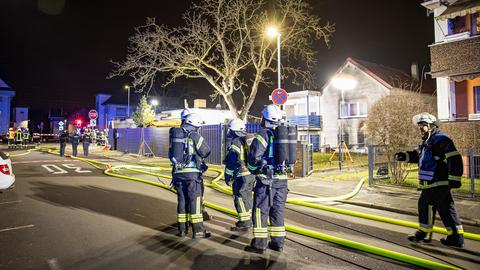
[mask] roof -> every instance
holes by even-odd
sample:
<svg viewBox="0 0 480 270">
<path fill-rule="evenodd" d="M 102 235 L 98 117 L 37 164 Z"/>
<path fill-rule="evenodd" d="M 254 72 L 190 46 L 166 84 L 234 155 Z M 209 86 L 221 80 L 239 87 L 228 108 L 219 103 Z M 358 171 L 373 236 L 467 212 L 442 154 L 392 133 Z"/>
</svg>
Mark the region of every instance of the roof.
<svg viewBox="0 0 480 270">
<path fill-rule="evenodd" d="M 480 11 L 480 0 L 460 0 L 448 6 L 446 10 L 439 16 L 435 19 L 441 20 L 452 19 L 458 16 L 463 16 L 476 13 Z"/>
<path fill-rule="evenodd" d="M 398 88 L 406 90 L 416 90 L 420 86 L 419 83 L 413 80 L 412 77 L 402 70 L 367 61 L 349 57 L 342 66 L 338 69 L 337 73 L 341 71 L 347 64 L 351 64 L 355 66 L 377 81 L 384 86 L 389 89 Z M 421 89 L 423 93 L 434 93 L 434 86 L 432 82 L 422 82 L 422 89 Z"/>
<path fill-rule="evenodd" d="M 0 77 L 0 90 L 12 90 L 10 86 L 3 80 Z"/>
<path fill-rule="evenodd" d="M 128 102 L 128 98 L 126 93 L 123 95 L 113 95 L 101 104 L 104 105 L 112 104 L 117 105 L 123 105 L 127 106 Z M 130 106 L 132 106 L 132 104 L 137 104 L 139 100 L 140 99 L 136 96 L 138 95 L 132 95 L 131 93 L 130 98 Z"/>
</svg>

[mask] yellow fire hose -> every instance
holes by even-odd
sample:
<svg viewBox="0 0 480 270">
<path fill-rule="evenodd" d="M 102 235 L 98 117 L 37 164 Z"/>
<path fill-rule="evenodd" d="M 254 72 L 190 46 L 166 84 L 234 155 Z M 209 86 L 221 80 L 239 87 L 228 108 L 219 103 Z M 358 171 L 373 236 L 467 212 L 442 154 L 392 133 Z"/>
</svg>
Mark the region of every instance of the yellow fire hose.
<svg viewBox="0 0 480 270">
<path fill-rule="evenodd" d="M 348 247 L 359 250 L 415 265 L 431 269 L 460 269 L 456 267 L 408 255 L 397 252 L 384 249 L 341 238 L 324 234 L 317 232 L 289 225 L 286 225 L 286 230 L 295 233 Z M 171 178 L 171 176 L 167 175 L 158 174 L 140 170 L 142 166 L 126 165 L 112 166 L 108 164 L 84 158 L 72 157 L 89 163 L 89 164 L 102 165 L 108 168 L 104 172 L 104 173 L 111 176 L 125 179 L 137 181 L 171 190 L 169 186 L 156 182 L 143 179 L 136 177 L 132 177 L 112 172 L 122 168 L 133 171 L 159 177 Z M 218 172 L 218 174 L 212 181 L 212 183 L 205 183 L 206 186 L 209 186 L 231 195 L 231 190 L 223 187 L 216 182 L 223 176 L 223 171 L 213 168 L 209 170 Z M 236 211 L 205 201 L 204 204 L 208 207 L 232 215 L 237 216 Z M 158 170 L 166 170 L 166 168 L 157 167 Z M 302 203 L 310 206 L 310 203 Z M 152 167 L 143 167 L 145 168 L 152 169 Z M 345 210 L 346 211 L 356 213 L 353 211 Z M 296 203 L 301 203 L 297 201 L 293 201 Z M 48 152 L 53 152 L 50 149 Z"/>
</svg>

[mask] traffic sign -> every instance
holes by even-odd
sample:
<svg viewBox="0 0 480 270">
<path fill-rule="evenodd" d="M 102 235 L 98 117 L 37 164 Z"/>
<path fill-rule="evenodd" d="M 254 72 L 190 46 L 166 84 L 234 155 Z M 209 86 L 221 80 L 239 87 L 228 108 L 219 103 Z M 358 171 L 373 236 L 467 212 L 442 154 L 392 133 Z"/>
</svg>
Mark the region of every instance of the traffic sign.
<svg viewBox="0 0 480 270">
<path fill-rule="evenodd" d="M 282 105 L 285 104 L 288 98 L 288 93 L 283 89 L 279 88 L 272 91 L 271 98 L 274 104 L 278 105 Z"/>
<path fill-rule="evenodd" d="M 96 125 L 96 120 L 95 119 L 91 119 L 90 121 L 90 125 L 91 127 L 95 127 Z"/>
<path fill-rule="evenodd" d="M 92 119 L 97 119 L 98 114 L 96 110 L 95 109 L 91 109 L 88 114 L 89 118 Z"/>
</svg>

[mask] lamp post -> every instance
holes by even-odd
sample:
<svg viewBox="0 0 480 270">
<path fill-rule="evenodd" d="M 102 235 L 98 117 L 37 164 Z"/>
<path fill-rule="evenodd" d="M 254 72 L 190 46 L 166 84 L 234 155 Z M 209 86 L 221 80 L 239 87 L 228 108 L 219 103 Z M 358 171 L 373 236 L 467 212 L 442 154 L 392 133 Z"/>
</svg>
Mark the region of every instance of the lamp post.
<svg viewBox="0 0 480 270">
<path fill-rule="evenodd" d="M 158 104 L 158 100 L 156 99 L 152 99 L 151 101 L 151 105 L 155 106 L 154 107 L 154 112 L 156 116 L 156 109 Z"/>
<path fill-rule="evenodd" d="M 277 39 L 277 68 L 278 84 L 278 88 L 281 88 L 281 62 L 280 43 L 280 39 L 281 35 L 277 28 L 274 26 L 269 26 L 267 30 L 267 35 L 272 38 L 276 37 Z"/>
<path fill-rule="evenodd" d="M 124 89 L 128 91 L 127 109 L 127 116 L 130 117 L 130 86 L 128 85 L 126 85 L 125 84 Z"/>
<path fill-rule="evenodd" d="M 357 81 L 352 75 L 346 74 L 338 74 L 333 77 L 331 81 L 334 87 L 340 90 L 341 94 L 341 100 L 339 112 L 340 122 L 340 143 L 338 144 L 339 154 L 339 169 L 342 170 L 344 143 L 343 137 L 343 125 L 342 110 L 342 106 L 344 106 L 344 91 L 354 89 L 357 85 Z"/>
</svg>

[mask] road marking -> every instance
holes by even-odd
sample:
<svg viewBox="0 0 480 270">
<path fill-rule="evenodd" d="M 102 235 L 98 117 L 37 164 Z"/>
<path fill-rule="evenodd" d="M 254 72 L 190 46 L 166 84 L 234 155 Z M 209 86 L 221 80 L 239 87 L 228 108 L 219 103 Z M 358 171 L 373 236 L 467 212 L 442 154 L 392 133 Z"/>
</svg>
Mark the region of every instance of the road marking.
<svg viewBox="0 0 480 270">
<path fill-rule="evenodd" d="M 32 225 L 28 225 L 22 226 L 14 227 L 2 229 L 0 229 L 0 232 L 4 232 L 9 231 L 22 229 L 34 227 L 36 225 L 30 224 Z"/>
<path fill-rule="evenodd" d="M 75 172 L 80 173 L 90 173 L 93 171 L 87 170 L 82 170 L 82 168 L 78 166 L 76 166 L 73 164 L 61 164 L 65 167 L 69 169 L 75 169 Z"/>
<path fill-rule="evenodd" d="M 18 200 L 14 201 L 10 201 L 4 202 L 0 202 L 0 205 L 5 204 L 15 203 L 19 203 L 23 201 L 21 200 Z"/>
<path fill-rule="evenodd" d="M 61 269 L 58 264 L 58 260 L 54 258 L 47 260 L 47 262 L 51 270 L 61 270 Z"/>
<path fill-rule="evenodd" d="M 38 163 L 55 162 L 65 162 L 65 160 L 35 160 L 33 161 L 16 161 L 11 163 L 14 164 L 21 164 Z M 69 162 L 80 162 L 80 160 L 72 160 Z"/>
<path fill-rule="evenodd" d="M 47 164 L 43 165 L 40 165 L 48 171 L 54 174 L 64 174 L 69 172 L 65 170 L 54 164 Z M 53 168 L 55 169 L 50 169 Z"/>
</svg>

